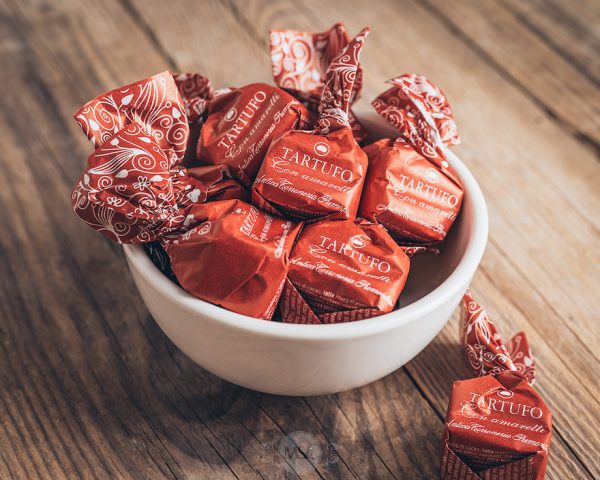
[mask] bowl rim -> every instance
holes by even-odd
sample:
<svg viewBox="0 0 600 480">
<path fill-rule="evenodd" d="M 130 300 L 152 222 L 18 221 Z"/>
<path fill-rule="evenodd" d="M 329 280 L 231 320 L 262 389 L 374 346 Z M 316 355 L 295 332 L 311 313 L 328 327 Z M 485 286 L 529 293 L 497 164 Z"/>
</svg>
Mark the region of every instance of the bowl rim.
<svg viewBox="0 0 600 480">
<path fill-rule="evenodd" d="M 423 297 L 410 304 L 392 312 L 376 317 L 352 322 L 333 324 L 292 324 L 263 320 L 236 313 L 194 297 L 166 277 L 147 256 L 141 245 L 135 244 L 122 245 L 130 268 L 135 269 L 151 287 L 160 291 L 173 302 L 193 314 L 202 316 L 229 328 L 268 337 L 291 338 L 298 340 L 325 341 L 374 335 L 400 327 L 436 309 L 456 295 L 465 283 L 469 282 L 481 261 L 487 241 L 488 233 L 488 211 L 481 188 L 474 177 L 458 156 L 446 149 L 446 157 L 462 184 L 465 192 L 465 201 L 469 201 L 473 207 L 472 226 L 472 233 L 464 253 L 455 269 L 440 285 Z"/>
</svg>

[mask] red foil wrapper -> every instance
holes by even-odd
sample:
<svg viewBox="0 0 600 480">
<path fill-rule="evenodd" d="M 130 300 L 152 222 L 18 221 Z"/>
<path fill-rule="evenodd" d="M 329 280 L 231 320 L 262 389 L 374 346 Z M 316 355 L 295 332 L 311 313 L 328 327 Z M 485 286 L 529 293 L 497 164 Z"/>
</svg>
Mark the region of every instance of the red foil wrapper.
<svg viewBox="0 0 600 480">
<path fill-rule="evenodd" d="M 180 170 L 182 173 L 179 178 L 175 177 L 173 182 L 175 191 L 191 192 L 197 184 L 200 190 L 197 203 L 202 203 L 211 201 L 228 200 L 236 199 L 249 202 L 249 192 L 238 182 L 232 179 L 228 168 L 223 165 L 211 165 L 209 166 L 192 167 L 184 170 Z"/>
<path fill-rule="evenodd" d="M 430 244 L 443 240 L 460 210 L 463 197 L 463 189 L 445 158 L 446 146 L 460 143 L 451 109 L 442 91 L 423 77 L 410 73 L 391 80 L 393 87 L 382 94 L 372 103 L 375 109 L 401 133 L 399 139 L 382 139 L 364 148 L 370 161 L 359 211 L 360 216 L 383 224 L 399 242 Z"/>
<path fill-rule="evenodd" d="M 295 128 L 303 128 L 308 122 L 308 112 L 300 102 L 283 90 L 266 84 L 256 83 L 217 95 L 208 103 L 208 116 L 201 129 L 197 150 L 197 161 L 201 164 L 220 164 L 227 165 L 235 178 L 245 185 L 251 186 L 272 140 L 282 133 Z"/>
<path fill-rule="evenodd" d="M 367 166 L 366 156 L 353 137 L 347 115 L 358 64 L 358 60 L 368 29 L 363 29 L 329 65 L 321 98 L 318 128 L 313 131 L 288 131 L 273 141 L 253 185 L 252 194 L 253 203 L 270 212 L 281 216 L 302 220 L 331 219 L 354 219 L 357 211 Z"/>
<path fill-rule="evenodd" d="M 364 319 L 392 311 L 405 284 L 409 270 L 409 259 L 382 226 L 361 220 L 357 223 L 350 221 L 324 221 L 306 226 L 293 249 L 290 259 L 288 278 L 279 307 L 282 321 L 290 323 L 336 323 Z"/>
<path fill-rule="evenodd" d="M 164 238 L 162 243 L 171 261 L 171 267 L 181 286 L 194 296 L 234 312 L 262 319 L 271 319 L 277 305 L 289 267 L 289 253 L 302 225 L 273 217 L 240 200 L 228 200 L 201 204 L 195 209 L 196 226 L 180 235 L 171 235 Z"/>
<path fill-rule="evenodd" d="M 270 48 L 273 76 L 276 84 L 290 93 L 303 102 L 309 109 L 316 119 L 318 115 L 318 109 L 328 68 L 331 63 L 350 42 L 344 23 L 338 23 L 326 31 L 320 33 L 290 30 L 270 30 Z M 360 142 L 366 138 L 367 133 L 350 109 L 348 113 L 349 121 L 356 140 Z M 358 64 L 354 82 L 352 87 L 350 101 L 350 105 L 359 97 L 362 86 L 362 70 Z"/>
<path fill-rule="evenodd" d="M 112 240 L 121 243 L 147 243 L 166 234 L 193 226 L 193 210 L 196 205 L 211 199 L 245 198 L 246 194 L 239 184 L 230 178 L 227 168 L 223 166 L 212 166 L 188 170 L 180 166 L 189 134 L 189 130 L 184 103 L 179 94 L 173 77 L 167 72 L 101 95 L 87 104 L 74 116 L 84 131 L 97 147 L 88 160 L 87 165 L 72 193 L 72 202 L 75 213 L 86 223 Z"/>
<path fill-rule="evenodd" d="M 179 92 L 182 98 L 188 122 L 190 125 L 202 118 L 206 111 L 208 102 L 215 97 L 215 93 L 210 81 L 205 77 L 197 73 L 179 73 L 174 75 L 174 79 Z"/>
<path fill-rule="evenodd" d="M 532 387 L 534 363 L 524 333 L 517 334 L 508 346 L 504 345 L 495 327 L 468 291 L 463 300 L 465 309 L 462 333 L 467 359 L 476 374 L 482 376 L 468 380 L 458 381 L 453 384 L 444 431 L 444 441 L 441 470 L 441 480 L 479 479 L 502 480 L 524 479 L 539 480 L 544 479 L 552 428 L 551 413 L 541 398 Z"/>
</svg>

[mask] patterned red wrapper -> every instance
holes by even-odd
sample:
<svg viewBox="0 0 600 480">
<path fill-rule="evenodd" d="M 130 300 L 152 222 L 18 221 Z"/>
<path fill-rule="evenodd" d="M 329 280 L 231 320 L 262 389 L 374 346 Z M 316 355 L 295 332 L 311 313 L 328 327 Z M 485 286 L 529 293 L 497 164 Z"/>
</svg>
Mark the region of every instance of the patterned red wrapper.
<svg viewBox="0 0 600 480">
<path fill-rule="evenodd" d="M 277 305 L 289 267 L 289 253 L 302 225 L 290 221 L 272 217 L 249 204 L 239 200 L 226 200 L 201 204 L 195 210 L 196 226 L 180 235 L 169 235 L 163 238 L 162 244 L 170 259 L 172 269 L 181 286 L 194 296 L 234 312 L 262 319 L 271 319 Z"/>
<path fill-rule="evenodd" d="M 488 318 L 482 307 L 467 292 L 463 300 L 464 314 L 461 330 L 467 361 L 478 378 L 454 382 L 451 394 L 443 435 L 443 449 L 441 469 L 441 480 L 514 480 L 541 480 L 545 476 L 552 426 L 551 413 L 541 398 L 531 386 L 534 378 L 534 363 L 524 332 L 518 333 L 506 347 L 502 341 L 495 326 Z"/>
<path fill-rule="evenodd" d="M 401 133 L 396 140 L 382 139 L 364 148 L 370 162 L 358 215 L 385 225 L 393 237 L 401 243 L 407 242 L 433 246 L 445 238 L 460 210 L 463 197 L 463 189 L 446 159 L 447 146 L 460 143 L 451 108 L 441 90 L 422 76 L 407 74 L 391 80 L 393 87 L 382 94 L 372 103 L 375 109 Z"/>
<path fill-rule="evenodd" d="M 211 83 L 207 78 L 200 74 L 196 73 L 179 73 L 174 75 L 174 79 L 179 92 L 182 98 L 188 122 L 191 125 L 203 117 L 207 109 L 208 102 L 214 98 L 215 94 Z"/>
<path fill-rule="evenodd" d="M 461 334 L 468 363 L 477 377 L 488 374 L 497 374 L 507 370 L 517 371 L 525 377 L 530 384 L 534 384 L 535 376 L 535 364 L 529 346 L 525 332 L 519 332 L 505 345 L 500 336 L 494 323 L 490 321 L 484 309 L 473 298 L 471 292 L 467 291 L 463 299 L 464 319 L 461 329 Z"/>
<path fill-rule="evenodd" d="M 337 219 L 355 219 L 367 167 L 366 156 L 353 137 L 347 115 L 357 70 L 359 54 L 369 30 L 364 28 L 329 65 L 319 106 L 320 114 L 317 128 L 312 131 L 288 131 L 273 141 L 252 187 L 252 202 L 267 211 L 287 218 L 302 220 Z"/>
<path fill-rule="evenodd" d="M 316 119 L 318 115 L 318 109 L 324 85 L 324 81 L 328 68 L 332 61 L 350 41 L 345 25 L 341 22 L 336 24 L 327 31 L 319 33 L 291 30 L 271 30 L 269 38 L 272 69 L 275 82 L 279 87 L 286 90 L 304 103 Z M 368 133 L 356 118 L 351 109 L 348 110 L 348 117 L 354 136 L 358 142 L 364 141 Z M 350 105 L 361 95 L 363 71 L 358 64 L 354 82 L 352 87 L 350 101 Z"/>
<path fill-rule="evenodd" d="M 198 164 L 226 164 L 236 179 L 248 187 L 252 184 L 272 140 L 282 133 L 295 128 L 304 128 L 308 123 L 308 111 L 300 102 L 283 90 L 266 84 L 256 83 L 228 91 L 215 96 L 207 105 L 208 115 L 201 130 L 196 155 Z"/>
<path fill-rule="evenodd" d="M 365 220 L 347 221 L 324 221 L 306 226 L 292 251 L 288 277 L 279 306 L 279 313 L 282 321 L 288 323 L 337 323 L 365 319 L 392 311 L 405 284 L 410 267 L 408 258 L 381 225 L 373 224 Z"/>
<path fill-rule="evenodd" d="M 73 116 L 95 147 L 100 147 L 115 134 L 130 124 L 141 125 L 156 142 L 168 161 L 168 167 L 178 165 L 187 147 L 189 128 L 182 99 L 175 82 L 170 72 L 163 72 L 151 77 L 102 94 L 84 105 L 84 106 Z"/>
<path fill-rule="evenodd" d="M 193 211 L 196 205 L 212 199 L 247 198 L 246 192 L 233 180 L 225 166 L 212 166 L 194 169 L 185 169 L 181 165 L 189 134 L 185 103 L 178 91 L 175 80 L 169 72 L 163 73 L 103 94 L 85 105 L 74 117 L 97 148 L 90 156 L 86 167 L 72 193 L 72 202 L 75 213 L 86 223 L 112 240 L 121 243 L 144 243 L 153 241 L 167 234 L 193 226 Z M 186 98 L 191 101 L 199 91 L 184 87 Z M 186 78 L 196 79 L 191 83 L 198 85 L 199 75 L 185 74 Z"/>
</svg>

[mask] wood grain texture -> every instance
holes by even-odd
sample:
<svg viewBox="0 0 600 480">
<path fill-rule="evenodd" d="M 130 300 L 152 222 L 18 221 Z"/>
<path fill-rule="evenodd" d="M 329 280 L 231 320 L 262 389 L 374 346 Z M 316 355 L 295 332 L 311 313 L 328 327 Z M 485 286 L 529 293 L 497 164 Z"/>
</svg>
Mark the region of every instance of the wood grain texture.
<svg viewBox="0 0 600 480">
<path fill-rule="evenodd" d="M 538 390 L 552 409 L 556 425 L 547 478 L 600 478 L 600 441 L 598 288 L 599 173 L 598 7 L 593 1 L 578 0 L 567 7 L 553 0 L 488 2 L 382 1 L 375 5 L 357 1 L 321 2 L 108 0 L 102 2 L 68 0 L 56 4 L 33 0 L 0 4 L 0 178 L 9 179 L 0 190 L 0 209 L 5 227 L 0 236 L 0 478 L 425 478 L 437 477 L 442 423 L 452 380 L 468 377 L 456 336 L 456 316 L 428 348 L 404 368 L 367 387 L 327 397 L 287 398 L 260 394 L 226 383 L 193 364 L 166 339 L 145 309 L 130 278 L 120 249 L 81 224 L 70 212 L 69 191 L 91 149 L 70 117 L 77 107 L 98 93 L 168 68 L 206 73 L 217 87 L 271 80 L 266 38 L 269 27 L 323 29 L 343 19 L 352 33 L 368 23 L 373 29 L 363 55 L 367 100 L 383 90 L 386 79 L 408 70 L 423 73 L 442 86 L 454 105 L 464 145 L 456 149 L 483 186 L 490 212 L 490 244 L 472 287 L 506 334 L 526 329 L 539 365 Z M 295 431 L 309 432 L 326 453 L 319 462 L 306 462 L 296 471 L 276 452 L 283 437 Z"/>
<path fill-rule="evenodd" d="M 597 34 L 597 27 L 600 21 L 600 3 L 576 0 L 567 3 L 551 0 L 535 0 L 527 2 L 520 2 L 516 0 L 505 0 L 505 6 L 511 10 L 516 19 L 527 27 L 533 34 L 538 36 L 543 42 L 576 68 L 578 74 L 586 77 L 597 86 L 600 84 L 600 39 Z"/>
<path fill-rule="evenodd" d="M 544 36 L 540 27 L 532 26 L 540 14 L 530 16 L 532 20 L 528 22 L 526 17 L 514 8 L 503 8 L 502 4 L 489 0 L 474 2 L 467 0 L 448 2 L 436 0 L 426 0 L 426 4 L 445 26 L 456 30 L 462 41 L 475 45 L 479 55 L 496 68 L 501 74 L 512 82 L 535 103 L 579 138 L 586 141 L 597 150 L 600 146 L 600 100 L 596 94 L 598 83 L 564 52 L 558 48 L 563 46 L 551 28 Z M 564 18 L 572 11 L 566 3 L 556 14 Z M 594 2 L 589 2 L 592 17 L 598 15 L 597 8 L 592 6 Z M 586 35 L 579 25 L 573 28 L 577 35 Z M 543 12 L 552 9 L 544 5 L 539 10 Z"/>
</svg>

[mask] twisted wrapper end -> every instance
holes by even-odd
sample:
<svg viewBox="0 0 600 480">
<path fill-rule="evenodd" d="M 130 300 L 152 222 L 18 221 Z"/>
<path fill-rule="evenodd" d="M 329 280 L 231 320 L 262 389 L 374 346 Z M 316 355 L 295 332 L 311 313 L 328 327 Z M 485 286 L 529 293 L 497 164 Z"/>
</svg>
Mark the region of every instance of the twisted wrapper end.
<svg viewBox="0 0 600 480">
<path fill-rule="evenodd" d="M 215 97 L 215 92 L 209 79 L 201 74 L 195 73 L 178 73 L 173 75 L 174 80 L 183 102 L 188 123 L 192 126 L 198 119 L 202 118 L 207 110 L 207 106 L 208 102 Z"/>
<path fill-rule="evenodd" d="M 273 77 L 277 86 L 285 90 L 306 105 L 309 110 L 316 114 L 320 102 L 327 70 L 332 61 L 350 41 L 345 25 L 340 21 L 324 32 L 309 32 L 293 30 L 270 30 L 269 35 L 270 54 Z M 355 138 L 360 142 L 367 138 L 368 133 L 350 109 L 347 116 Z M 358 65 L 356 75 L 351 93 L 350 104 L 354 103 L 361 95 L 363 73 L 362 68 Z"/>
<path fill-rule="evenodd" d="M 317 130 L 324 135 L 336 130 L 349 126 L 348 114 L 352 98 L 353 87 L 356 81 L 359 62 L 359 56 L 364 44 L 366 37 L 370 33 L 370 28 L 364 28 L 332 61 L 329 66 L 325 78 L 319 108 L 320 117 L 318 123 Z"/>
<path fill-rule="evenodd" d="M 457 128 L 452 110 L 443 92 L 435 85 L 424 77 L 416 74 L 405 74 L 387 81 L 394 86 L 375 98 L 372 104 L 376 111 L 387 121 L 399 131 L 401 139 L 410 145 L 419 153 L 445 171 L 449 168 L 445 155 L 445 149 L 452 145 L 458 145 L 460 141 Z"/>
<path fill-rule="evenodd" d="M 171 166 L 179 164 L 185 152 L 189 135 L 189 127 L 181 95 L 170 72 L 166 71 L 148 78 L 102 94 L 84 105 L 73 117 L 96 148 L 101 146 L 116 133 L 132 123 L 142 125 L 158 144 L 168 159 Z"/>
<path fill-rule="evenodd" d="M 100 146 L 89 157 L 87 167 L 73 189 L 72 202 L 74 211 L 85 223 L 118 243 L 145 243 L 153 240 L 174 222 L 178 214 L 169 166 L 169 161 L 158 143 L 142 125 L 132 123 L 119 131 Z"/>
<path fill-rule="evenodd" d="M 471 291 L 467 291 L 463 298 L 463 312 L 461 326 L 461 335 L 467 360 L 475 375 L 480 376 L 491 374 L 498 374 L 507 370 L 519 372 L 526 378 L 529 383 L 533 384 L 535 377 L 535 364 L 524 332 L 517 333 L 506 346 L 502 340 L 495 325 L 489 319 L 484 309 L 473 299 Z"/>
<path fill-rule="evenodd" d="M 327 31 L 318 33 L 292 30 L 270 30 L 269 35 L 270 54 L 273 77 L 277 86 L 287 91 L 302 101 L 317 108 L 322 93 L 324 77 L 331 62 L 349 42 L 346 28 L 342 22 L 336 24 Z M 354 96 L 358 95 L 361 85 L 357 83 L 354 88 Z"/>
<path fill-rule="evenodd" d="M 227 167 L 220 165 L 200 167 L 189 169 L 179 166 L 168 168 L 169 162 L 157 143 L 141 125 L 131 124 L 120 131 L 92 153 L 88 160 L 88 165 L 73 190 L 72 201 L 74 212 L 86 223 L 112 240 L 121 243 L 147 243 L 174 233 L 179 233 L 193 227 L 198 221 L 194 214 L 198 206 L 210 199 L 245 198 L 245 190 L 232 179 Z"/>
</svg>

